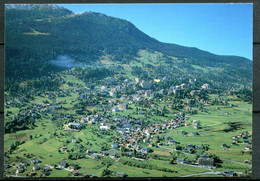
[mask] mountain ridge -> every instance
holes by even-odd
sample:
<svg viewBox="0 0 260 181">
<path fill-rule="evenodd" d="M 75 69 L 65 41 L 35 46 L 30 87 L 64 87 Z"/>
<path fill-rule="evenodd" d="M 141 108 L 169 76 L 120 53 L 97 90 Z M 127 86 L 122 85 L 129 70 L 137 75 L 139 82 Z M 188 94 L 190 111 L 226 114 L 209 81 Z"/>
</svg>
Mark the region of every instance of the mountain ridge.
<svg viewBox="0 0 260 181">
<path fill-rule="evenodd" d="M 113 61 L 122 64 L 128 64 L 132 61 L 137 61 L 138 53 L 141 49 L 150 52 L 161 52 L 164 60 L 171 64 L 174 63 L 173 58 L 179 59 L 184 64 L 179 66 L 180 69 L 185 64 L 188 70 L 192 68 L 190 65 L 196 65 L 204 67 L 224 67 L 226 73 L 232 72 L 238 76 L 242 76 L 247 78 L 249 83 L 252 75 L 252 61 L 243 57 L 231 55 L 217 55 L 204 50 L 201 50 L 195 47 L 190 47 L 169 43 L 163 43 L 153 38 L 141 31 L 132 23 L 126 20 L 114 17 L 108 16 L 104 14 L 90 11 L 78 14 L 64 8 L 54 8 L 46 6 L 39 6 L 38 8 L 28 9 L 27 11 L 18 9 L 6 8 L 6 73 L 7 77 L 20 78 L 24 78 L 35 77 L 43 75 L 50 70 L 55 71 L 56 67 L 47 60 L 54 60 L 60 55 L 68 55 L 77 62 L 88 64 L 99 62 L 102 56 L 110 55 Z M 28 71 L 23 71 L 27 67 L 33 67 Z M 18 67 L 23 70 L 13 72 Z"/>
</svg>

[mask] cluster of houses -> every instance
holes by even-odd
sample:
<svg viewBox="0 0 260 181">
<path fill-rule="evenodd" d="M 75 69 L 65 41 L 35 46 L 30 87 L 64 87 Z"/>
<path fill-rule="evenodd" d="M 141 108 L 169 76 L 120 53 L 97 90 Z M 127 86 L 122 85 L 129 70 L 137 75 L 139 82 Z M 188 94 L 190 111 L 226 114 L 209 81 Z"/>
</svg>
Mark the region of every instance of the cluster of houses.
<svg viewBox="0 0 260 181">
<path fill-rule="evenodd" d="M 232 143 L 229 145 L 228 145 L 225 143 L 224 143 L 220 146 L 225 150 L 231 150 L 231 146 L 235 146 L 239 144 L 239 143 L 246 144 L 248 144 L 244 146 L 243 151 L 247 152 L 252 151 L 251 142 L 250 144 L 249 137 L 251 137 L 251 135 L 247 132 L 249 131 L 244 131 L 242 132 L 241 132 L 237 135 L 233 135 L 232 138 Z"/>
<path fill-rule="evenodd" d="M 32 170 L 27 173 L 26 176 L 29 177 L 35 177 L 37 175 L 44 177 L 48 176 L 52 173 L 52 169 L 50 167 L 46 166 L 40 166 L 41 161 L 36 158 L 34 158 L 29 161 L 31 162 L 26 161 L 20 162 L 18 162 L 12 167 L 16 169 L 15 174 L 18 175 L 21 173 L 24 173 L 26 171 L 26 167 L 30 167 L 32 163 Z M 9 169 L 13 166 L 8 165 L 10 164 L 5 164 L 5 169 Z"/>
</svg>

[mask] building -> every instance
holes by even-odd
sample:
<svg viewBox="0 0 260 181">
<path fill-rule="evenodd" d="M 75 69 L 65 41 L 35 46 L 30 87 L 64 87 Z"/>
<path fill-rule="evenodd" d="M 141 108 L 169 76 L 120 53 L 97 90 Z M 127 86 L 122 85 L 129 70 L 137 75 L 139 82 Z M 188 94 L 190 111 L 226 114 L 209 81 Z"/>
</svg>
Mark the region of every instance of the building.
<svg viewBox="0 0 260 181">
<path fill-rule="evenodd" d="M 111 91 L 109 92 L 110 96 L 116 96 L 117 94 L 117 92 L 115 91 Z"/>
<path fill-rule="evenodd" d="M 195 100 L 193 99 L 186 99 L 186 104 L 190 106 L 194 106 L 195 104 Z"/>
<path fill-rule="evenodd" d="M 150 83 L 142 81 L 140 84 L 141 87 L 145 89 L 150 89 L 151 85 Z"/>
<path fill-rule="evenodd" d="M 154 82 L 158 82 L 157 83 L 161 81 L 160 79 L 154 79 Z"/>
<path fill-rule="evenodd" d="M 189 79 L 189 83 L 195 83 L 197 80 L 198 79 Z"/>
<path fill-rule="evenodd" d="M 208 155 L 202 155 L 198 158 L 197 163 L 199 166 L 209 167 L 213 167 L 214 165 L 214 159 L 208 157 Z"/>
<path fill-rule="evenodd" d="M 136 83 L 139 83 L 141 81 L 140 78 L 135 78 Z"/>
<path fill-rule="evenodd" d="M 105 91 L 103 90 L 107 90 L 107 86 L 103 86 L 102 85 L 101 90 Z"/>
<path fill-rule="evenodd" d="M 118 108 L 117 107 L 113 107 L 112 110 L 112 112 L 117 112 L 118 110 Z"/>
<path fill-rule="evenodd" d="M 145 97 L 151 97 L 152 93 L 151 90 L 147 90 L 146 92 L 145 90 Z"/>
<path fill-rule="evenodd" d="M 205 83 L 207 84 L 202 85 L 202 89 L 209 90 L 211 89 L 209 84 Z"/>
<path fill-rule="evenodd" d="M 118 107 L 119 110 L 126 110 L 128 107 L 129 106 L 125 103 L 121 104 L 119 104 Z"/>
<path fill-rule="evenodd" d="M 68 126 L 69 128 L 74 129 L 81 129 L 82 127 L 83 126 L 79 123 L 69 123 Z"/>
<path fill-rule="evenodd" d="M 184 83 L 180 85 L 181 89 L 186 89 L 190 88 L 190 85 L 185 83 Z"/>
<path fill-rule="evenodd" d="M 225 171 L 221 172 L 224 176 L 231 177 L 234 175 L 234 171 Z"/>
<path fill-rule="evenodd" d="M 80 99 L 84 100 L 82 99 L 87 99 L 87 94 L 81 94 L 80 97 Z"/>
<path fill-rule="evenodd" d="M 199 90 L 192 90 L 190 93 L 191 96 L 195 96 L 200 95 L 201 91 Z"/>
</svg>

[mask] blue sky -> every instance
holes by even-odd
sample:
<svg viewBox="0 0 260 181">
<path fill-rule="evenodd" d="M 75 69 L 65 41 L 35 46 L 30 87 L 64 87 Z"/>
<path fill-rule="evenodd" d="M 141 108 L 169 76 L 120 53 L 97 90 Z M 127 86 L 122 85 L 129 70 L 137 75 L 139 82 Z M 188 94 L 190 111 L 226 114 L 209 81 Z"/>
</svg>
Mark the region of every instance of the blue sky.
<svg viewBox="0 0 260 181">
<path fill-rule="evenodd" d="M 173 43 L 190 47 L 195 47 L 220 55 L 235 55 L 245 57 L 252 60 L 253 22 L 252 14 L 253 8 L 253 4 L 223 4 L 217 3 L 219 4 L 61 4 L 58 6 L 62 6 L 74 12 L 80 12 L 91 11 L 103 13 L 107 15 L 127 20 L 131 22 L 142 31 L 152 37 L 162 42 Z"/>
</svg>

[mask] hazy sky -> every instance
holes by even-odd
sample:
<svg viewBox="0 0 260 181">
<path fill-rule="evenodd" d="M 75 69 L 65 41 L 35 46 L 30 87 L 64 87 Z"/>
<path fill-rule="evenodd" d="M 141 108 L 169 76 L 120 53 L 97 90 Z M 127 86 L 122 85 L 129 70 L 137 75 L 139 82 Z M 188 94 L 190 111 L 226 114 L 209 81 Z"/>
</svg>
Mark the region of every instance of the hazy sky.
<svg viewBox="0 0 260 181">
<path fill-rule="evenodd" d="M 252 19 L 253 4 L 61 4 L 58 6 L 62 6 L 74 12 L 80 12 L 91 11 L 103 13 L 107 15 L 127 20 L 131 22 L 142 31 L 152 37 L 162 42 L 173 43 L 190 47 L 197 47 L 197 48 L 221 55 L 235 55 L 245 57 L 252 60 L 252 32 L 253 24 Z"/>
</svg>

